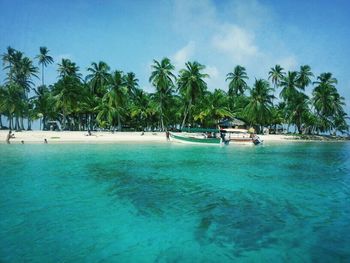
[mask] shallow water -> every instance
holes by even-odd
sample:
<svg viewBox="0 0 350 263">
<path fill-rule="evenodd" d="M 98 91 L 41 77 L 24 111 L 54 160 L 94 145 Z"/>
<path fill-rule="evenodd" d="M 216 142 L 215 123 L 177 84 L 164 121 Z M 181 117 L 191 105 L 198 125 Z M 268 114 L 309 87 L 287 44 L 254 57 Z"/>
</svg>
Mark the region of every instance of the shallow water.
<svg viewBox="0 0 350 263">
<path fill-rule="evenodd" d="M 291 143 L 279 145 L 267 145 L 260 147 L 237 147 L 195 146 L 176 144 L 122 144 L 0 145 L 0 261 L 11 262 L 194 262 L 302 262 L 350 262 L 350 143 Z"/>
</svg>

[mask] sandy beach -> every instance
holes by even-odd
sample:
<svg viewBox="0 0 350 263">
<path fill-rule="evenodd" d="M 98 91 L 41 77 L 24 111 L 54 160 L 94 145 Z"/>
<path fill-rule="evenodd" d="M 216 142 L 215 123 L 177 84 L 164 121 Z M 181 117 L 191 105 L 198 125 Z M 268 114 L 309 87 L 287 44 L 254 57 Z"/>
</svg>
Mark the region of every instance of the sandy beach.
<svg viewBox="0 0 350 263">
<path fill-rule="evenodd" d="M 44 143 L 45 138 L 50 143 L 97 143 L 130 142 L 160 142 L 158 143 L 166 142 L 166 137 L 164 132 L 145 132 L 142 136 L 142 132 L 117 132 L 113 133 L 109 132 L 92 132 L 92 136 L 87 136 L 87 131 L 22 131 L 20 132 L 13 132 L 15 137 L 11 139 L 11 143 L 17 144 L 22 142 L 27 143 Z M 299 141 L 296 137 L 283 135 L 258 135 L 266 142 L 282 142 Z M 6 138 L 8 133 L 7 129 L 0 132 L 0 143 L 6 143 Z"/>
</svg>

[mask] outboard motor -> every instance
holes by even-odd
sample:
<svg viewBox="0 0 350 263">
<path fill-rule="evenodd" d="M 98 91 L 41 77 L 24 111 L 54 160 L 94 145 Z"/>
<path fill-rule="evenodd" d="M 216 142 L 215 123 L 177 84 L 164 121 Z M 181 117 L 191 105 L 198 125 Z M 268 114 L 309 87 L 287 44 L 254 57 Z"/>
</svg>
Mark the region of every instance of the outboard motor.
<svg viewBox="0 0 350 263">
<path fill-rule="evenodd" d="M 254 145 L 257 145 L 263 142 L 258 136 L 255 136 L 252 138 Z"/>
<path fill-rule="evenodd" d="M 221 131 L 220 134 L 221 142 L 225 144 L 226 145 L 230 144 L 229 143 L 229 140 L 226 140 L 226 133 L 225 133 Z"/>
</svg>

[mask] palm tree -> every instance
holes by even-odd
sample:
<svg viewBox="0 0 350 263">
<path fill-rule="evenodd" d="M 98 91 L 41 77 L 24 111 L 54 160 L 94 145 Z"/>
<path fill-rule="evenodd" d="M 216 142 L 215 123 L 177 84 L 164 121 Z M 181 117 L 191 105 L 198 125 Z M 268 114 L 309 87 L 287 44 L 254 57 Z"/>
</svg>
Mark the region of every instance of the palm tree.
<svg viewBox="0 0 350 263">
<path fill-rule="evenodd" d="M 110 79 L 109 86 L 109 92 L 104 95 L 108 97 L 108 102 L 113 108 L 114 106 L 115 113 L 117 117 L 118 129 L 118 131 L 121 131 L 122 127 L 121 122 L 121 115 L 124 110 L 124 107 L 126 103 L 127 90 L 126 87 L 125 78 L 122 71 L 115 71 Z"/>
<path fill-rule="evenodd" d="M 191 106 L 196 103 L 196 100 L 202 96 L 207 89 L 207 85 L 203 78 L 207 78 L 210 75 L 200 72 L 205 69 L 205 66 L 195 61 L 196 62 L 188 62 L 184 65 L 186 65 L 186 69 L 181 69 L 179 73 L 178 85 L 178 89 L 180 93 L 183 97 L 187 103 L 185 110 L 181 128 L 183 128 L 185 124 L 187 116 L 190 112 Z"/>
<path fill-rule="evenodd" d="M 52 64 L 54 61 L 52 57 L 48 55 L 49 49 L 48 51 L 47 47 L 40 47 L 40 54 L 35 57 L 35 58 L 39 60 L 39 65 L 43 66 L 42 67 L 42 85 L 44 85 L 44 67 L 47 67 L 47 65 Z"/>
<path fill-rule="evenodd" d="M 64 131 L 68 127 L 70 130 L 70 122 L 68 118 L 70 114 L 76 111 L 80 101 L 84 98 L 83 86 L 79 78 L 75 76 L 65 76 L 56 83 L 53 88 L 53 95 L 55 96 L 56 104 L 55 106 L 57 110 L 61 111 L 62 117 L 62 128 Z M 68 119 L 68 125 L 66 124 Z"/>
<path fill-rule="evenodd" d="M 59 77 L 62 78 L 70 76 L 72 77 L 79 78 L 81 77 L 81 74 L 77 72 L 79 72 L 79 67 L 73 62 L 69 59 L 65 59 L 63 58 L 60 65 L 59 63 L 58 65 L 58 69 Z"/>
<path fill-rule="evenodd" d="M 293 71 L 292 72 L 288 71 L 287 76 L 284 76 L 280 82 L 280 84 L 279 84 L 282 88 L 282 89 L 280 93 L 280 97 L 284 99 L 286 102 L 292 98 L 298 91 L 297 89 L 298 87 L 297 72 Z"/>
<path fill-rule="evenodd" d="M 171 63 L 170 59 L 166 58 L 162 58 L 161 63 L 154 59 L 154 64 L 151 66 L 153 70 L 149 79 L 149 80 L 156 89 L 156 92 L 158 97 L 160 116 L 161 125 L 161 129 L 164 130 L 164 117 L 163 113 L 165 108 L 164 109 L 165 100 L 168 94 L 173 92 L 174 82 L 176 78 L 173 73 L 174 67 Z"/>
<path fill-rule="evenodd" d="M 322 123 L 321 131 L 329 131 L 336 127 L 335 120 L 339 123 L 343 122 L 339 119 L 344 115 L 344 111 L 343 107 L 345 106 L 344 98 L 340 96 L 335 86 L 337 83 L 337 79 L 333 78 L 331 73 L 322 73 L 317 79 L 314 83 L 316 86 L 313 91 L 313 105 L 317 114 L 320 118 Z"/>
<path fill-rule="evenodd" d="M 301 92 L 297 92 L 294 96 L 291 102 L 293 102 L 286 105 L 286 110 L 289 114 L 289 119 L 290 123 L 294 123 L 298 130 L 299 135 L 300 134 L 302 133 L 303 119 L 308 113 L 310 111 L 309 106 L 309 100 L 308 96 Z"/>
<path fill-rule="evenodd" d="M 230 79 L 229 86 L 229 93 L 228 91 L 229 96 L 238 96 L 244 94 L 244 92 L 247 88 L 247 84 L 245 80 L 249 79 L 248 78 L 245 67 L 243 67 L 239 65 L 238 65 L 234 68 L 233 72 L 228 73 L 226 77 L 226 81 Z"/>
<path fill-rule="evenodd" d="M 270 124 L 271 126 L 274 125 L 274 131 L 276 135 L 278 131 L 277 129 L 277 125 L 281 125 L 284 123 L 285 119 L 285 115 L 284 115 L 286 104 L 283 102 L 281 102 L 276 105 L 274 105 L 271 109 L 271 117 Z"/>
<path fill-rule="evenodd" d="M 335 105 L 334 102 L 335 97 L 339 97 L 334 84 L 337 84 L 337 79 L 333 78 L 331 73 L 323 73 L 317 77 L 317 81 L 313 82 L 316 86 L 313 91 L 313 104 L 318 115 L 326 118 L 332 115 L 335 110 L 335 106 L 339 107 L 341 105 Z"/>
<path fill-rule="evenodd" d="M 272 79 L 271 80 L 273 84 L 275 89 L 277 89 L 279 87 L 280 83 L 284 77 L 285 76 L 285 72 L 282 70 L 284 70 L 281 66 L 277 64 L 274 68 L 271 68 L 268 74 L 270 74 L 269 75 L 268 79 Z"/>
<path fill-rule="evenodd" d="M 106 93 L 99 104 L 95 109 L 97 113 L 96 119 L 100 126 L 104 128 L 108 128 L 106 127 L 109 126 L 110 130 L 115 123 L 115 118 L 117 114 L 115 107 L 114 107 L 110 93 Z"/>
<path fill-rule="evenodd" d="M 251 125 L 253 124 L 261 126 L 267 124 L 271 118 L 271 107 L 273 106 L 272 101 L 274 97 L 272 94 L 273 90 L 270 86 L 268 81 L 261 79 L 257 79 L 259 80 L 255 80 L 255 83 L 252 89 L 250 89 L 250 94 L 249 101 L 248 105 L 244 109 L 245 116 Z"/>
<path fill-rule="evenodd" d="M 131 109 L 131 117 L 135 119 L 136 116 L 138 125 L 142 127 L 142 129 L 147 128 L 148 126 L 149 117 L 153 115 L 154 113 L 152 107 L 150 107 L 151 102 L 149 94 L 148 94 L 141 89 L 136 88 L 135 90 L 134 88 L 134 97 L 133 102 L 130 109 Z"/>
<path fill-rule="evenodd" d="M 34 84 L 32 80 L 33 76 L 34 77 L 38 78 L 37 74 L 38 70 L 38 68 L 34 66 L 32 61 L 27 57 L 23 57 L 18 63 L 16 66 L 15 79 L 14 79 L 17 84 L 22 87 L 23 90 L 26 94 L 26 98 L 28 93 L 29 93 L 31 88 Z"/>
<path fill-rule="evenodd" d="M 128 72 L 125 77 L 125 84 L 127 88 L 128 92 L 128 94 L 132 97 L 134 97 L 138 87 L 139 87 L 138 81 L 139 81 L 136 77 L 135 73 L 131 72 Z"/>
<path fill-rule="evenodd" d="M 92 94 L 96 94 L 97 96 L 101 97 L 105 94 L 107 85 L 111 76 L 109 72 L 110 68 L 106 62 L 100 61 L 98 64 L 94 62 L 91 65 L 87 70 L 90 74 L 89 73 L 86 77 L 86 81 L 90 81 L 91 89 Z"/>
<path fill-rule="evenodd" d="M 22 113 L 23 107 L 23 92 L 21 87 L 15 84 L 10 84 L 12 85 L 6 85 L 1 89 L 0 94 L 0 110 L 8 117 L 9 123 L 9 128 L 18 130 L 19 128 L 19 117 Z M 13 118 L 16 117 L 15 124 L 13 122 Z"/>
<path fill-rule="evenodd" d="M 201 102 L 200 108 L 197 113 L 194 117 L 195 120 L 200 120 L 202 124 L 206 124 L 210 126 L 214 126 L 222 119 L 226 117 L 233 117 L 233 116 L 229 109 L 227 95 L 224 91 L 219 89 L 215 89 L 213 93 L 211 92 L 206 92 L 206 94 Z"/>
<path fill-rule="evenodd" d="M 311 67 L 308 65 L 304 65 L 300 67 L 300 70 L 297 74 L 297 79 L 298 85 L 300 89 L 305 90 L 306 87 L 312 83 L 311 78 L 312 77 L 314 76 L 312 72 L 311 71 Z"/>
<path fill-rule="evenodd" d="M 43 129 L 45 129 L 47 125 L 46 125 L 48 117 L 54 117 L 54 112 L 55 112 L 52 106 L 56 103 L 49 89 L 49 88 L 44 85 L 43 86 L 39 86 L 35 91 L 36 95 L 33 97 L 34 101 L 35 110 L 36 114 L 41 116 L 40 118 L 43 125 Z"/>
<path fill-rule="evenodd" d="M 23 119 L 25 115 L 28 117 L 28 111 L 26 106 L 28 103 L 28 95 L 32 86 L 34 85 L 32 78 L 37 76 L 36 74 L 38 70 L 37 67 L 33 66 L 32 61 L 21 52 L 8 47 L 8 54 L 3 55 L 4 69 L 8 70 L 6 80 L 5 78 L 5 83 L 7 86 L 11 86 L 15 85 L 17 87 L 14 89 L 21 88 L 22 92 L 19 98 L 21 101 L 21 112 L 16 112 L 16 124 L 16 129 L 24 129 Z M 21 120 L 20 125 L 17 126 L 19 123 L 19 119 Z"/>
</svg>

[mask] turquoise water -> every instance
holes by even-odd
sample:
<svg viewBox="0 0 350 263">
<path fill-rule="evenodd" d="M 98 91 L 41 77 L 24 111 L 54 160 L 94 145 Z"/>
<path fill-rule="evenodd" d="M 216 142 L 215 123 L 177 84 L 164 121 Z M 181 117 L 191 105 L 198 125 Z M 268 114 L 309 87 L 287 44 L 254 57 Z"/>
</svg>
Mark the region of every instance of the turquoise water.
<svg viewBox="0 0 350 263">
<path fill-rule="evenodd" d="M 132 145 L 124 144 L 0 145 L 0 262 L 233 262 L 350 262 L 350 143 L 300 143 L 298 144 L 268 145 L 260 147 L 234 147 L 196 146 L 173 144 L 154 144 Z"/>
</svg>

